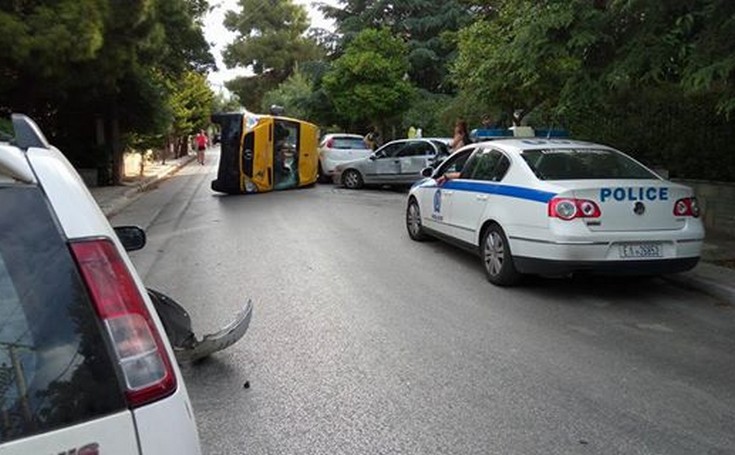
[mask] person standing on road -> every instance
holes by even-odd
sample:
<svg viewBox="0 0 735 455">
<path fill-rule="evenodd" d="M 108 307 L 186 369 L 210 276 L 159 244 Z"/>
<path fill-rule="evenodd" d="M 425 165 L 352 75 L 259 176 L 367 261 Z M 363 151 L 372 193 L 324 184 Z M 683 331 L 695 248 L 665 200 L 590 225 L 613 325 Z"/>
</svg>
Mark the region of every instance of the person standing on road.
<svg viewBox="0 0 735 455">
<path fill-rule="evenodd" d="M 453 152 L 457 150 L 463 146 L 468 144 L 471 142 L 466 121 L 458 119 L 455 124 L 454 130 L 454 134 L 452 142 L 450 146 L 451 151 Z"/>
<path fill-rule="evenodd" d="M 204 153 L 208 145 L 209 141 L 207 136 L 204 131 L 205 130 L 200 130 L 200 131 L 195 138 L 195 141 L 197 149 L 197 160 L 200 165 L 204 165 Z"/>
<path fill-rule="evenodd" d="M 364 142 L 371 150 L 375 151 L 379 145 L 380 135 L 376 128 L 373 126 L 366 136 L 364 138 Z"/>
</svg>

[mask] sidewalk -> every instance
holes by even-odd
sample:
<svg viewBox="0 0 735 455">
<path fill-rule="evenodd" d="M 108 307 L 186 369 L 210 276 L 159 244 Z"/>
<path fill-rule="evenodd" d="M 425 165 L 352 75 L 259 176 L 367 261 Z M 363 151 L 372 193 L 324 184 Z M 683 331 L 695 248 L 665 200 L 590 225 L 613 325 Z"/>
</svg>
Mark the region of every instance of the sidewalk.
<svg viewBox="0 0 735 455">
<path fill-rule="evenodd" d="M 125 179 L 122 185 L 116 186 L 93 187 L 89 188 L 90 191 L 105 215 L 109 218 L 115 215 L 140 196 L 144 192 L 161 181 L 176 173 L 181 168 L 196 159 L 196 154 L 191 154 L 177 159 L 167 159 L 165 165 L 158 161 L 146 164 L 143 175 Z"/>
<path fill-rule="evenodd" d="M 724 304 L 735 304 L 735 238 L 708 233 L 703 247 L 701 263 L 691 271 L 679 274 L 664 276 L 665 280 L 682 287 L 693 289 L 711 296 L 719 300 Z M 89 189 L 108 218 L 116 214 L 142 194 L 146 190 L 175 173 L 182 167 L 195 160 L 196 156 L 191 154 L 187 156 L 173 160 L 167 160 L 165 165 L 160 163 L 149 163 L 146 167 L 143 176 L 127 180 L 124 185 L 111 187 L 94 187 Z"/>
</svg>

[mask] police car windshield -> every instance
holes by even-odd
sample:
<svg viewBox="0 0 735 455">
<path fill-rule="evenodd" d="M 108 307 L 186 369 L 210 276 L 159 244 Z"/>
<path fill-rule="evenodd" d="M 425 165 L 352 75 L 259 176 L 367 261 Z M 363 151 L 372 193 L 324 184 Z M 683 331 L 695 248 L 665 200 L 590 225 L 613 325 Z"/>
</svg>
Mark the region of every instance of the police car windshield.
<svg viewBox="0 0 735 455">
<path fill-rule="evenodd" d="M 658 177 L 647 169 L 628 157 L 614 150 L 583 148 L 576 148 L 572 149 L 539 149 L 522 151 L 521 155 L 535 175 L 541 180 L 570 180 L 593 179 L 658 179 Z"/>
</svg>

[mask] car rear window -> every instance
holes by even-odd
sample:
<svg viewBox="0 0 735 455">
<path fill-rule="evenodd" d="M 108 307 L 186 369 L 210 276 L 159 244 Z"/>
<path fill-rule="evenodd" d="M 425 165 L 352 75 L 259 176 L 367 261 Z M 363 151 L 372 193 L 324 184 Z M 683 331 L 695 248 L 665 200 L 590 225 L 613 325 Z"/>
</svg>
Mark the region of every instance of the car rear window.
<svg viewBox="0 0 735 455">
<path fill-rule="evenodd" d="M 592 179 L 659 179 L 656 175 L 630 158 L 623 154 L 610 149 L 575 148 L 573 149 L 540 149 L 523 151 L 521 155 L 534 173 L 541 180 L 569 180 Z"/>
<path fill-rule="evenodd" d="M 67 245 L 55 223 L 42 192 L 37 187 L 15 186 L 0 186 L 0 444 L 12 440 L 85 421 L 123 409 L 126 405 L 106 343 L 101 334 L 101 328 Z"/>
<path fill-rule="evenodd" d="M 367 146 L 361 138 L 344 138 L 336 137 L 332 139 L 331 149 L 363 149 L 367 150 L 369 148 Z"/>
</svg>

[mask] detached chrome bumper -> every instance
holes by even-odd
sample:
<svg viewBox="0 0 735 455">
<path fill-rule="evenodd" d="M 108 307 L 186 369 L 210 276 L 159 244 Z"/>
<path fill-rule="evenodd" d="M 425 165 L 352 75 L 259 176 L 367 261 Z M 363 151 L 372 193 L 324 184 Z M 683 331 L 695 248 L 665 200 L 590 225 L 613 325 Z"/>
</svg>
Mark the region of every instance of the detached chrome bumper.
<svg viewBox="0 0 735 455">
<path fill-rule="evenodd" d="M 247 331 L 251 320 L 253 305 L 251 300 L 248 300 L 235 319 L 222 329 L 216 333 L 205 335 L 200 341 L 195 339 L 191 345 L 185 348 L 181 347 L 173 346 L 174 351 L 177 361 L 182 362 L 194 362 L 226 348 L 232 345 L 242 338 Z"/>
</svg>

